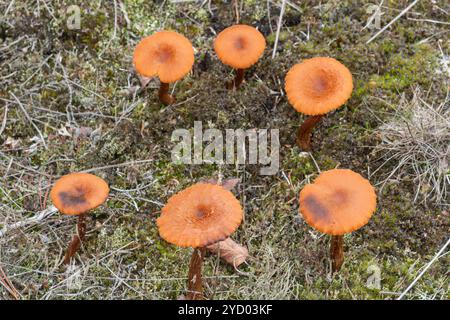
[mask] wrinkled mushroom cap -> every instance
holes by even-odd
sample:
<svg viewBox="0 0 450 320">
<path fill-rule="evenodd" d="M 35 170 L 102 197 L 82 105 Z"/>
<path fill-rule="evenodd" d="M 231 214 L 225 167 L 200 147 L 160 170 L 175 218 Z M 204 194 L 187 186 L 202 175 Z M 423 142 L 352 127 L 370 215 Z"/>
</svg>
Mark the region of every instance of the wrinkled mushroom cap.
<svg viewBox="0 0 450 320">
<path fill-rule="evenodd" d="M 157 220 L 160 236 L 166 241 L 179 246 L 188 247 L 203 247 L 225 239 L 231 235 L 238 227 L 241 224 L 243 213 L 240 203 L 231 192 L 221 186 L 207 183 L 197 183 L 170 197 L 167 203 L 162 209 L 162 214 Z"/>
<path fill-rule="evenodd" d="M 285 90 L 290 104 L 299 112 L 309 115 L 320 115 L 325 114 L 341 106 L 350 98 L 353 88 L 353 82 L 351 73 L 344 65 L 335 59 L 327 57 L 315 57 L 317 58 L 307 59 L 300 63 L 293 66 L 286 75 L 285 84 Z"/>
<path fill-rule="evenodd" d="M 61 213 L 69 215 L 77 215 L 85 213 L 99 206 L 105 202 L 109 193 L 109 188 L 107 183 L 102 179 L 94 175 L 86 173 L 72 173 L 62 177 L 56 181 L 50 193 L 51 200 L 55 206 Z"/>
<path fill-rule="evenodd" d="M 191 42 L 181 34 L 173 31 L 160 31 L 141 40 L 136 47 L 134 52 L 133 61 L 136 71 L 143 76 L 149 77 L 158 76 L 161 82 L 167 83 L 171 83 L 181 79 L 191 70 L 194 62 L 194 51 Z"/>
<path fill-rule="evenodd" d="M 320 231 L 327 234 L 336 235 L 342 235 L 357 230 L 363 226 L 368 222 L 376 208 L 376 194 L 370 182 L 357 173 L 347 169 L 336 169 L 322 172 L 314 182 L 305 186 L 300 193 L 300 212 L 308 224 Z"/>
<path fill-rule="evenodd" d="M 247 25 L 235 25 L 225 29 L 219 33 L 214 42 L 214 48 L 217 55 L 223 63 L 237 69 L 246 69 L 256 63 L 263 53 L 266 45 L 265 37 L 255 28 Z"/>
</svg>

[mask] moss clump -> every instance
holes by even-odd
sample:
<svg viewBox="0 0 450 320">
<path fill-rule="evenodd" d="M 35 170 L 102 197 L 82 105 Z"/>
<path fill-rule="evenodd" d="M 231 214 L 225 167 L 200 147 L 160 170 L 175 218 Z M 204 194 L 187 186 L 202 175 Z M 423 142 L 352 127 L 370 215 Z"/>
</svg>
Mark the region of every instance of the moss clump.
<svg viewBox="0 0 450 320">
<path fill-rule="evenodd" d="M 276 32 L 272 33 L 266 38 L 268 45 L 272 46 L 274 43 L 276 39 Z M 289 36 L 289 33 L 286 31 L 281 31 L 279 35 L 279 42 L 282 42 L 287 40 Z"/>
<path fill-rule="evenodd" d="M 415 46 L 413 55 L 404 57 L 401 53 L 393 55 L 388 64 L 386 73 L 379 75 L 375 75 L 370 78 L 382 89 L 392 91 L 396 93 L 409 87 L 417 85 L 421 85 L 425 86 L 429 85 L 432 81 L 428 76 L 436 67 L 436 51 L 426 44 L 424 44 Z"/>
</svg>

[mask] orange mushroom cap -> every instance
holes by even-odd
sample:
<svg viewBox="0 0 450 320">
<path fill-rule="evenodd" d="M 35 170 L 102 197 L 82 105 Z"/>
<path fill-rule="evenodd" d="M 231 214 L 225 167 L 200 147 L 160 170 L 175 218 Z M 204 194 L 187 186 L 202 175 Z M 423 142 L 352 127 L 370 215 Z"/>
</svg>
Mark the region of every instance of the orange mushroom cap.
<svg viewBox="0 0 450 320">
<path fill-rule="evenodd" d="M 357 173 L 347 169 L 334 169 L 328 171 L 322 172 L 313 183 L 305 186 L 300 193 L 300 212 L 308 224 L 320 231 L 327 234 L 336 235 L 342 235 L 356 230 L 363 226 L 368 222 L 376 208 L 376 194 L 370 182 Z"/>
<path fill-rule="evenodd" d="M 235 231 L 241 223 L 243 216 L 243 212 L 240 203 L 231 192 L 221 186 L 207 183 L 197 183 L 170 197 L 167 203 L 162 209 L 162 214 L 157 220 L 160 236 L 167 241 L 178 246 L 189 247 L 203 247 L 225 239 Z"/>
<path fill-rule="evenodd" d="M 353 88 L 353 82 L 351 73 L 345 66 L 334 58 L 324 57 L 318 57 L 307 59 L 300 63 L 293 66 L 286 75 L 285 82 L 285 90 L 290 104 L 299 112 L 309 115 L 320 115 L 325 114 L 341 106 L 350 98 Z"/>
<path fill-rule="evenodd" d="M 55 206 L 61 213 L 69 215 L 77 215 L 85 213 L 99 206 L 105 202 L 109 193 L 109 188 L 107 183 L 102 179 L 94 175 L 86 173 L 72 173 L 62 177 L 56 181 L 50 193 L 51 200 Z"/>
<path fill-rule="evenodd" d="M 225 64 L 237 69 L 244 69 L 248 68 L 258 61 L 264 51 L 266 44 L 264 36 L 255 28 L 247 25 L 234 25 L 223 30 L 216 38 L 214 42 L 214 49 L 220 60 Z"/>
<path fill-rule="evenodd" d="M 174 82 L 184 77 L 192 68 L 194 61 L 194 52 L 193 47 L 190 41 L 182 35 L 173 31 L 160 31 L 141 40 L 136 47 L 134 52 L 133 61 L 136 71 L 143 76 L 149 77 L 158 76 L 161 82 L 168 83 Z"/>
</svg>

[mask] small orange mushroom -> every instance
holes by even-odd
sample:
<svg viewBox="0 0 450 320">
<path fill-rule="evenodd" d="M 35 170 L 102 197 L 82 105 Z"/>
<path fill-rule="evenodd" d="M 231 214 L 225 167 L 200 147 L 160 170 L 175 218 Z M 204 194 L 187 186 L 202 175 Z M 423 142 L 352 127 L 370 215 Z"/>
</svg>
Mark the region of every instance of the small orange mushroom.
<svg viewBox="0 0 450 320">
<path fill-rule="evenodd" d="M 340 269 L 344 259 L 343 252 L 343 235 L 354 231 L 367 224 L 376 209 L 376 196 L 375 191 L 370 182 L 354 171 L 346 169 L 334 169 L 321 173 L 312 184 L 308 184 L 301 190 L 299 198 L 300 206 L 299 211 L 309 225 L 322 232 L 331 235 L 331 244 L 330 251 L 333 272 L 338 271 Z"/>
<path fill-rule="evenodd" d="M 167 203 L 162 209 L 161 215 L 157 220 L 160 236 L 168 242 L 183 247 L 193 247 L 194 251 L 191 259 L 188 277 L 188 293 L 186 298 L 189 300 L 199 300 L 203 299 L 203 290 L 201 272 L 203 260 L 207 246 L 218 242 L 227 238 L 238 228 L 242 221 L 243 215 L 242 207 L 239 202 L 232 193 L 221 186 L 215 184 L 203 183 L 197 183 L 176 194 L 170 198 Z"/>
<path fill-rule="evenodd" d="M 300 63 L 293 66 L 286 75 L 285 84 L 285 88 L 288 99 L 290 103 L 297 111 L 310 116 L 300 127 L 297 133 L 297 143 L 304 151 L 311 151 L 311 133 L 313 129 L 325 114 L 340 107 L 350 98 L 353 88 L 353 82 L 351 73 L 345 66 L 334 58 L 324 57 L 317 57 L 315 58 L 307 59 Z"/>
<path fill-rule="evenodd" d="M 193 47 L 190 41 L 182 35 L 173 31 L 160 31 L 141 40 L 136 47 L 133 56 L 133 62 L 136 70 L 141 76 L 150 77 L 158 76 L 160 80 L 159 99 L 163 104 L 168 105 L 175 102 L 175 98 L 168 93 L 169 88 L 169 84 L 177 81 L 184 77 L 192 68 L 194 61 L 194 52 Z"/>
<path fill-rule="evenodd" d="M 234 241 L 231 237 L 226 238 L 226 239 L 207 246 L 207 250 L 213 254 L 220 256 L 224 261 L 236 268 L 246 261 L 249 255 L 248 250 L 246 247 Z M 220 185 L 231 192 L 241 180 L 237 178 L 223 179 L 225 180 L 212 178 L 207 180 L 203 182 Z"/>
<path fill-rule="evenodd" d="M 265 37 L 255 28 L 247 25 L 233 25 L 220 32 L 214 42 L 214 48 L 217 55 L 223 63 L 230 66 L 236 70 L 236 76 L 233 82 L 227 83 L 227 89 L 239 88 L 244 78 L 244 70 L 250 67 L 257 62 L 263 53 L 266 45 Z"/>
<path fill-rule="evenodd" d="M 68 215 L 78 215 L 77 232 L 73 237 L 65 256 L 64 263 L 68 264 L 79 248 L 84 238 L 86 230 L 86 214 L 105 202 L 109 193 L 109 188 L 107 183 L 102 179 L 94 175 L 86 173 L 72 173 L 62 177 L 56 181 L 50 193 L 51 200 L 57 209 L 62 213 Z"/>
</svg>

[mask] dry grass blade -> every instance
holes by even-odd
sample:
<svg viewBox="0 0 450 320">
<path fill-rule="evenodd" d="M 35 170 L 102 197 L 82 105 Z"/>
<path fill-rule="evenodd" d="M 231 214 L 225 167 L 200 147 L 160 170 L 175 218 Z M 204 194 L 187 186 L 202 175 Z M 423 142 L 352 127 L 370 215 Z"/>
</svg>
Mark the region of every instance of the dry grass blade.
<svg viewBox="0 0 450 320">
<path fill-rule="evenodd" d="M 436 254 L 433 258 L 424 268 L 420 273 L 403 292 L 398 298 L 398 300 L 401 300 L 414 286 L 417 282 L 425 273 L 431 266 L 436 260 L 438 260 L 441 255 L 445 250 L 450 243 L 450 237 L 447 241 Z"/>
<path fill-rule="evenodd" d="M 368 44 L 371 42 L 387 29 L 396 21 L 411 9 L 418 1 L 419 0 L 415 0 L 401 12 L 393 19 L 386 25 L 373 36 L 365 43 Z"/>
<path fill-rule="evenodd" d="M 4 286 L 7 291 L 15 298 L 13 299 L 19 300 L 21 297 L 19 293 L 11 282 L 8 278 L 0 264 L 0 284 Z"/>
<path fill-rule="evenodd" d="M 392 119 L 378 128 L 377 132 L 381 139 L 381 143 L 375 147 L 374 153 L 380 156 L 384 161 L 372 174 L 373 177 L 379 171 L 383 177 L 382 171 L 388 171 L 380 183 L 383 187 L 390 179 L 395 178 L 399 180 L 412 180 L 416 187 L 414 200 L 418 200 L 421 195 L 425 201 L 432 200 L 438 204 L 445 204 L 448 200 L 450 180 L 450 170 L 449 166 L 450 152 L 450 118 L 449 97 L 437 105 L 433 105 L 422 99 L 422 92 L 416 88 L 413 98 L 408 102 L 403 96 Z"/>
<path fill-rule="evenodd" d="M 36 223 L 40 222 L 56 213 L 57 209 L 53 206 L 50 207 L 37 213 L 33 216 L 27 219 L 20 221 L 19 221 L 8 226 L 8 225 L 3 226 L 3 227 L 0 231 L 0 238 L 2 237 L 8 232 L 12 230 L 16 229 Z"/>
<path fill-rule="evenodd" d="M 276 37 L 272 54 L 272 59 L 274 59 L 276 55 L 277 48 L 282 24 L 284 12 L 285 12 L 286 0 L 283 0 L 279 17 L 276 34 Z"/>
<path fill-rule="evenodd" d="M 24 114 L 26 118 L 35 129 L 37 132 L 45 148 L 47 148 L 47 147 L 44 136 L 43 135 L 41 131 L 34 122 L 19 99 L 13 94 L 15 93 L 11 93 L 11 94 L 16 101 L 20 108 Z"/>
</svg>

